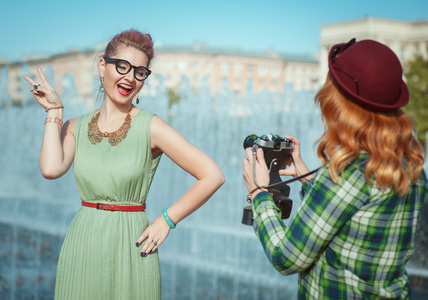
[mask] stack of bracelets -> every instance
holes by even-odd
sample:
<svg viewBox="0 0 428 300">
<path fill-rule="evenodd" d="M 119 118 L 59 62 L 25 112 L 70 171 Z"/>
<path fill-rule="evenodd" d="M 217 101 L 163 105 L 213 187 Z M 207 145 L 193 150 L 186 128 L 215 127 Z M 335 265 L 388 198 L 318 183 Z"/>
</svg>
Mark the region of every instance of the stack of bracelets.
<svg viewBox="0 0 428 300">
<path fill-rule="evenodd" d="M 173 220 L 172 221 L 169 217 L 167 213 L 167 208 L 164 208 L 163 211 L 163 215 L 166 221 L 170 227 L 172 229 L 176 228 L 176 224 Z"/>
<path fill-rule="evenodd" d="M 45 120 L 44 125 L 46 125 L 48 123 L 57 123 L 61 128 L 63 125 L 63 121 L 60 119 L 56 117 L 47 117 Z M 46 108 L 46 112 L 53 109 L 62 109 L 65 107 L 63 106 L 56 106 L 52 107 Z"/>
</svg>

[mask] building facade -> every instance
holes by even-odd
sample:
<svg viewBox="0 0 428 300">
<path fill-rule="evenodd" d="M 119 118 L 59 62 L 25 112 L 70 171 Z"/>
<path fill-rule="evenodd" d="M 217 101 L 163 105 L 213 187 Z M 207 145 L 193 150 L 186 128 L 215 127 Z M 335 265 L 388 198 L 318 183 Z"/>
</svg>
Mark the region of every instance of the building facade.
<svg viewBox="0 0 428 300">
<path fill-rule="evenodd" d="M 189 46 L 169 46 L 155 45 L 156 56 L 151 65 L 152 75 L 149 79 L 150 85 L 164 84 L 169 89 L 177 89 L 181 84 L 184 76 L 188 78 L 190 86 L 196 91 L 205 80 L 211 93 L 216 93 L 227 85 L 231 92 L 245 95 L 249 83 L 256 92 L 264 90 L 275 93 L 283 93 L 285 85 L 290 85 L 296 90 L 316 91 L 324 82 L 328 69 L 327 55 L 332 45 L 349 41 L 353 36 L 358 40 L 373 39 L 388 45 L 404 63 L 418 54 L 428 58 L 428 21 L 410 22 L 366 17 L 361 19 L 322 25 L 320 33 L 320 52 L 313 55 L 285 55 L 269 50 L 262 52 L 251 52 L 240 49 L 215 48 L 199 43 Z M 64 88 L 63 79 L 67 74 L 72 76 L 79 101 L 89 100 L 95 98 L 99 85 L 98 62 L 103 52 L 98 49 L 83 51 L 75 50 L 48 57 L 35 57 L 12 63 L 0 62 L 0 83 L 7 87 L 7 91 L 14 104 L 19 103 L 28 90 L 23 87 L 22 76 L 27 74 L 37 79 L 36 66 L 40 65 L 42 69 L 51 68 L 57 92 L 61 95 Z"/>
<path fill-rule="evenodd" d="M 317 79 L 318 61 L 312 56 L 283 55 L 270 51 L 263 53 L 255 53 L 243 51 L 236 49 L 215 49 L 196 44 L 192 47 L 161 47 L 157 49 L 158 53 L 153 65 L 153 69 L 156 73 L 164 75 L 166 87 L 174 88 L 180 85 L 182 75 L 188 76 L 191 87 L 197 89 L 204 78 L 208 81 L 208 86 L 213 93 L 222 89 L 223 80 L 227 79 L 230 90 L 235 93 L 245 94 L 249 82 L 251 82 L 253 90 L 258 91 L 266 90 L 272 92 L 283 92 L 285 84 L 292 84 L 297 91 L 303 89 L 312 91 L 316 89 Z"/>
<path fill-rule="evenodd" d="M 253 53 L 231 49 L 215 49 L 196 44 L 189 47 L 155 47 L 156 55 L 150 67 L 152 74 L 149 80 L 151 85 L 158 85 L 161 80 L 168 89 L 176 89 L 180 86 L 183 76 L 187 77 L 192 88 L 196 90 L 200 87 L 202 80 L 206 81 L 211 92 L 215 93 L 224 87 L 226 81 L 231 92 L 245 94 L 250 82 L 254 91 L 266 90 L 270 92 L 283 93 L 285 84 L 292 84 L 295 90 L 303 89 L 312 91 L 317 88 L 318 61 L 314 58 L 309 56 L 293 56 L 281 55 L 271 51 L 264 53 Z M 76 50 L 48 57 L 29 59 L 13 63 L 0 63 L 0 68 L 7 68 L 7 78 L 0 77 L 0 81 L 6 80 L 8 91 L 14 104 L 18 103 L 26 90 L 22 88 L 22 76 L 28 75 L 37 80 L 36 66 L 40 66 L 44 70 L 49 66 L 52 70 L 56 90 L 60 96 L 63 92 L 64 86 L 62 80 L 66 74 L 70 74 L 74 80 L 74 84 L 80 101 L 93 99 L 97 91 L 98 80 L 98 63 L 102 53 L 96 50 L 82 51 Z M 24 74 L 23 71 L 29 72 Z"/>
</svg>

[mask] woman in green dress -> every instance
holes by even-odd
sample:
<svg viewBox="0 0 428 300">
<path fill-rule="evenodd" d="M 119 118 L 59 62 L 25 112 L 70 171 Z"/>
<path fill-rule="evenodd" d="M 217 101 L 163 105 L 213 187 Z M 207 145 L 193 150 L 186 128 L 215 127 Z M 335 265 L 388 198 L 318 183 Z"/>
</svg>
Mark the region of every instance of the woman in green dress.
<svg viewBox="0 0 428 300">
<path fill-rule="evenodd" d="M 99 71 L 102 91 L 104 96 L 100 109 L 75 119 L 68 120 L 63 127 L 62 114 L 64 109 L 61 100 L 49 83 L 40 67 L 36 67 L 42 83 L 37 83 L 28 76 L 23 77 L 32 85 L 31 91 L 41 106 L 46 109 L 45 131 L 40 154 L 40 167 L 42 175 L 48 179 L 56 179 L 65 174 L 73 163 L 76 182 L 83 205 L 74 218 L 65 238 L 58 263 L 55 293 L 55 299 L 160 299 L 160 276 L 158 254 L 157 250 L 177 223 L 202 206 L 224 182 L 224 176 L 215 162 L 157 116 L 134 106 L 132 102 L 144 85 L 145 80 L 150 74 L 149 66 L 153 56 L 153 45 L 151 37 L 136 30 L 129 30 L 118 34 L 107 45 L 103 56 L 99 61 Z M 150 224 L 145 211 L 145 201 L 162 153 L 164 153 L 179 166 L 197 179 L 194 185 L 171 206 L 159 213 L 159 217 Z"/>
</svg>

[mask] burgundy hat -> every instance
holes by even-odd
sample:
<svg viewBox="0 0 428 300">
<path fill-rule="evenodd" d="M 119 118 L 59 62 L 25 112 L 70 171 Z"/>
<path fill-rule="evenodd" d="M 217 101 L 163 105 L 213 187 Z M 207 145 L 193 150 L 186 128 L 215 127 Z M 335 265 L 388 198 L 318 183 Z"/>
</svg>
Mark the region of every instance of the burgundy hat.
<svg viewBox="0 0 428 300">
<path fill-rule="evenodd" d="M 406 105 L 409 100 L 409 92 L 407 86 L 402 78 L 403 72 L 399 59 L 391 49 L 381 43 L 371 40 L 363 40 L 356 43 L 355 38 L 346 44 L 337 44 L 332 47 L 329 54 L 329 69 L 333 80 L 342 92 L 351 100 L 361 106 L 369 110 L 381 112 L 390 112 Z"/>
</svg>

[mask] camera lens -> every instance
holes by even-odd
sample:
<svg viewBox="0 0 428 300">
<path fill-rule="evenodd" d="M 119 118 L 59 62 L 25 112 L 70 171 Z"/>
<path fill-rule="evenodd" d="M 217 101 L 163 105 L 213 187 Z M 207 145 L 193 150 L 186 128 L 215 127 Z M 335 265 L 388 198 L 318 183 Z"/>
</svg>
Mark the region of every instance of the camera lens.
<svg viewBox="0 0 428 300">
<path fill-rule="evenodd" d="M 249 147 L 252 147 L 256 139 L 258 138 L 257 135 L 253 134 L 251 135 L 250 135 L 244 140 L 243 147 L 245 149 Z"/>
</svg>

